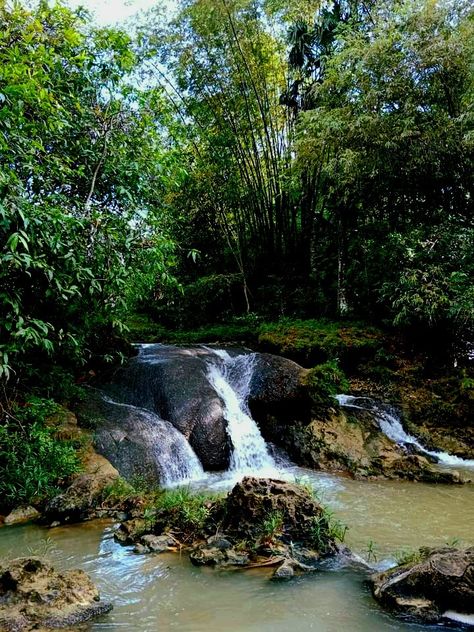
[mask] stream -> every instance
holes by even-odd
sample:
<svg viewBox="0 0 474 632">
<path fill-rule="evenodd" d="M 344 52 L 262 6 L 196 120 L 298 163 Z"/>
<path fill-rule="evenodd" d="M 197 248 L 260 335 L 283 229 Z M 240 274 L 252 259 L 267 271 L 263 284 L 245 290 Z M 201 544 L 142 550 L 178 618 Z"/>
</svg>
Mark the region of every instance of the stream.
<svg viewBox="0 0 474 632">
<path fill-rule="evenodd" d="M 102 598 L 115 604 L 113 612 L 85 628 L 96 632 L 108 630 L 146 632 L 177 630 L 181 632 L 300 632 L 308 630 L 320 632 L 370 632 L 427 630 L 431 628 L 401 621 L 382 611 L 373 599 L 364 583 L 364 574 L 337 566 L 281 584 L 269 581 L 271 571 L 264 569 L 223 571 L 193 566 L 185 554 L 139 555 L 113 541 L 113 525 L 109 520 L 48 529 L 33 525 L 7 527 L 0 529 L 0 558 L 45 554 L 59 569 L 82 568 L 91 575 L 101 591 Z M 246 401 L 254 359 L 251 354 L 229 356 L 225 351 L 216 351 L 207 368 L 207 379 L 223 402 L 228 435 L 233 447 L 229 471 L 222 473 L 204 473 L 195 454 L 183 436 L 173 430 L 173 453 L 179 465 L 162 460 L 159 465 L 168 472 L 166 482 L 170 485 L 185 484 L 197 489 L 226 491 L 245 474 L 268 475 L 304 482 L 313 486 L 322 502 L 332 509 L 336 517 L 349 526 L 345 544 L 379 570 L 394 565 L 397 554 L 424 546 L 441 546 L 447 544 L 474 545 L 474 485 L 434 485 L 404 481 L 360 481 L 296 466 L 274 447 L 265 442 L 249 412 Z M 135 408 L 130 404 L 116 403 L 131 413 Z M 142 417 L 147 409 L 136 408 Z M 347 401 L 350 406 L 361 402 Z"/>
<path fill-rule="evenodd" d="M 262 569 L 249 571 L 220 571 L 192 566 L 186 555 L 173 554 L 151 555 L 135 555 L 131 548 L 114 543 L 112 523 L 97 522 L 47 529 L 32 525 L 2 528 L 0 532 L 0 554 L 1 558 L 44 553 L 60 568 L 81 568 L 90 574 L 99 587 L 103 598 L 114 602 L 114 611 L 90 626 L 92 631 L 120 630 L 143 632 L 178 630 L 185 632 L 264 632 L 268 631 L 367 632 L 401 631 L 430 629 L 397 620 L 381 610 L 364 585 L 362 575 L 349 570 L 330 570 L 299 578 L 289 583 L 279 584 L 269 581 L 269 572 Z M 474 545 L 474 486 L 446 486 L 396 481 L 358 481 L 296 468 L 295 475 L 309 477 L 337 516 L 350 526 L 346 538 L 347 545 L 366 558 L 370 540 L 376 555 L 375 566 L 382 567 L 393 562 L 395 553 L 424 545 L 435 546 L 458 540 L 460 544 Z"/>
</svg>

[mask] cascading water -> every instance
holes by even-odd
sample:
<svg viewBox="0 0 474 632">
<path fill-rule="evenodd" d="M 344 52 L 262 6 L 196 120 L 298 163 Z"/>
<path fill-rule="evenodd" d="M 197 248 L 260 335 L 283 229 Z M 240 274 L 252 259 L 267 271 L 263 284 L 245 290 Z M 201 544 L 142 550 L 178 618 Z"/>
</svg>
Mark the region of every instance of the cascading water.
<svg viewBox="0 0 474 632">
<path fill-rule="evenodd" d="M 156 414 L 149 410 L 128 404 L 116 402 L 103 394 L 104 401 L 111 405 L 126 409 L 133 417 L 133 424 L 135 429 L 140 428 L 140 434 L 143 440 L 147 442 L 151 454 L 160 473 L 160 482 L 165 488 L 194 481 L 204 478 L 204 471 L 198 458 L 191 446 L 183 434 L 173 427 L 171 423 L 162 419 Z"/>
<path fill-rule="evenodd" d="M 249 390 L 255 363 L 255 354 L 251 353 L 231 357 L 225 350 L 210 350 L 216 357 L 216 361 L 208 364 L 208 380 L 222 400 L 224 407 L 224 416 L 227 422 L 227 429 L 233 448 L 231 459 L 231 470 L 240 474 L 246 474 L 275 475 L 278 470 L 256 423 L 251 416 L 247 403 L 249 394 Z"/>
<path fill-rule="evenodd" d="M 357 397 L 341 394 L 336 396 L 336 398 L 341 406 L 345 407 L 371 411 L 375 416 L 381 430 L 391 440 L 398 444 L 407 444 L 415 446 L 419 451 L 435 459 L 439 463 L 446 466 L 459 467 L 474 468 L 474 460 L 467 460 L 445 452 L 429 450 L 422 445 L 419 440 L 406 432 L 403 427 L 399 416 L 392 410 L 379 404 L 370 398 L 366 397 Z"/>
</svg>

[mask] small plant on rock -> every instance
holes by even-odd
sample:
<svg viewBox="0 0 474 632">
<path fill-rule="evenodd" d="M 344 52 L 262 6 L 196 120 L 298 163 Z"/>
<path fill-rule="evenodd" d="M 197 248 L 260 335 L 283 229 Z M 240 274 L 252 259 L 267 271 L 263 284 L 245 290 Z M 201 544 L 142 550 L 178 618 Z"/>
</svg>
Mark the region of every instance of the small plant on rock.
<svg viewBox="0 0 474 632">
<path fill-rule="evenodd" d="M 310 533 L 310 540 L 315 549 L 323 553 L 327 551 L 330 542 L 335 541 L 344 542 L 348 527 L 341 521 L 335 517 L 332 511 L 324 507 L 322 513 L 318 516 L 314 518 Z"/>
<path fill-rule="evenodd" d="M 409 550 L 407 549 L 399 551 L 395 553 L 395 558 L 399 566 L 414 565 L 424 561 L 429 553 L 429 550 L 421 548 L 418 550 Z"/>
<path fill-rule="evenodd" d="M 282 533 L 284 521 L 283 514 L 278 511 L 274 511 L 269 513 L 262 523 L 260 531 L 261 535 L 261 539 L 262 543 L 270 543 L 274 541 L 276 537 Z"/>
<path fill-rule="evenodd" d="M 187 538 L 191 539 L 196 536 L 202 534 L 211 515 L 212 510 L 218 502 L 219 496 L 193 492 L 188 488 L 178 488 L 164 491 L 157 498 L 154 505 L 156 512 L 156 521 L 164 528 L 177 532 Z"/>
</svg>

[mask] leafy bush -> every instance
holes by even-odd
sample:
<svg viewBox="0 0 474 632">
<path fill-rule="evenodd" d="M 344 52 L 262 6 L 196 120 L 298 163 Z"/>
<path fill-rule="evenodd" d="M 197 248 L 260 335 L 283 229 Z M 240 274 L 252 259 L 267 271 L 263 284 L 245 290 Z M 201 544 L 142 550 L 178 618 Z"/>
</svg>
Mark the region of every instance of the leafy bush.
<svg viewBox="0 0 474 632">
<path fill-rule="evenodd" d="M 349 388 L 349 384 L 344 374 L 335 361 L 330 361 L 315 367 L 308 372 L 304 378 L 304 382 L 315 407 L 320 408 L 325 408 L 333 406 L 336 404 L 335 395 L 342 392 L 347 392 Z"/>
<path fill-rule="evenodd" d="M 46 419 L 59 409 L 52 400 L 43 400 L 39 398 L 31 398 L 22 406 L 15 406 L 7 418 L 0 427 L 0 496 L 2 504 L 8 507 L 22 503 L 40 502 L 57 493 L 61 484 L 81 469 L 81 460 L 77 442 L 57 439 L 54 429 L 45 425 Z"/>
</svg>

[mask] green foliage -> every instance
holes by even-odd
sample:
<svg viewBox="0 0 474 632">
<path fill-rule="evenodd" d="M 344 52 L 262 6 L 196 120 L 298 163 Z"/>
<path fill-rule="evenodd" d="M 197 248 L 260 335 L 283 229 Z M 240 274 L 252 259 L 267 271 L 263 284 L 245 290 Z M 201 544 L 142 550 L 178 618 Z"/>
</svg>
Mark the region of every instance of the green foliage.
<svg viewBox="0 0 474 632">
<path fill-rule="evenodd" d="M 299 117 L 297 136 L 298 164 L 302 174 L 318 169 L 326 192 L 320 202 L 314 246 L 318 271 L 333 266 L 332 277 L 347 306 L 358 313 L 380 313 L 391 316 L 395 323 L 421 323 L 425 326 L 444 318 L 458 331 L 472 326 L 472 258 L 466 254 L 473 251 L 471 230 L 473 173 L 472 62 L 473 21 L 472 6 L 463 1 L 455 3 L 405 0 L 400 3 L 374 2 L 367 15 L 349 21 L 342 19 L 335 33 L 337 44 L 323 60 L 324 74 L 313 80 L 310 92 L 313 104 Z"/>
<path fill-rule="evenodd" d="M 178 286 L 168 288 L 164 293 L 158 304 L 148 309 L 155 319 L 164 324 L 168 324 L 175 328 L 189 328 L 200 327 L 210 322 L 218 322 L 232 319 L 233 314 L 240 311 L 240 306 L 243 300 L 241 285 L 243 280 L 239 274 L 213 274 L 199 277 L 196 281 Z"/>
<path fill-rule="evenodd" d="M 121 31 L 89 28 L 87 13 L 41 2 L 34 10 L 3 3 L 0 8 L 0 269 L 0 378 L 21 381 L 32 361 L 52 364 L 55 360 L 74 367 L 91 359 L 97 350 L 123 331 L 122 317 L 128 305 L 142 299 L 144 294 L 170 282 L 169 269 L 173 262 L 173 245 L 166 236 L 158 212 L 162 187 L 167 180 L 157 122 L 165 108 L 160 92 L 152 89 L 145 94 L 132 85 L 129 74 L 138 66 L 130 37 Z"/>
<path fill-rule="evenodd" d="M 329 361 L 319 365 L 308 371 L 304 378 L 304 382 L 315 407 L 320 408 L 334 407 L 336 403 L 335 397 L 338 393 L 347 392 L 349 389 L 349 384 L 344 374 L 335 361 Z"/>
<path fill-rule="evenodd" d="M 114 505 L 121 502 L 129 500 L 136 497 L 138 493 L 134 486 L 121 477 L 118 477 L 103 490 L 103 503 Z"/>
<path fill-rule="evenodd" d="M 391 264 L 398 272 L 397 276 L 387 281 L 382 288 L 383 296 L 392 303 L 395 324 L 406 326 L 429 327 L 444 338 L 460 347 L 471 338 L 474 331 L 474 269 L 472 257 L 474 246 L 474 231 L 469 228 L 446 224 L 434 229 L 412 231 L 405 235 L 391 234 L 389 249 Z"/>
<path fill-rule="evenodd" d="M 186 537 L 192 537 L 202 533 L 211 515 L 211 510 L 218 499 L 218 495 L 212 494 L 198 493 L 187 488 L 177 488 L 163 491 L 157 498 L 154 504 L 153 511 L 153 517 L 150 512 L 150 519 L 160 523 L 164 527 L 169 530 L 182 534 Z"/>
<path fill-rule="evenodd" d="M 275 323 L 263 324 L 259 330 L 259 343 L 270 350 L 293 358 L 305 364 L 313 364 L 330 360 L 339 359 L 344 366 L 351 366 L 365 358 L 372 357 L 381 348 L 383 340 L 381 331 L 374 327 L 353 323 L 348 323 L 325 320 L 304 320 L 282 319 Z"/>
<path fill-rule="evenodd" d="M 284 524 L 284 518 L 282 512 L 275 511 L 268 514 L 263 521 L 259 531 L 261 539 L 265 542 L 272 542 L 277 536 L 281 534 Z"/>
<path fill-rule="evenodd" d="M 310 540 L 315 549 L 323 553 L 327 551 L 329 544 L 335 540 L 340 542 L 344 542 L 348 527 L 341 521 L 335 517 L 332 511 L 324 507 L 322 513 L 318 516 L 314 518 L 310 533 Z"/>
<path fill-rule="evenodd" d="M 82 468 L 78 442 L 56 439 L 54 429 L 45 425 L 46 419 L 57 411 L 58 407 L 53 401 L 32 397 L 23 404 L 14 406 L 11 413 L 6 413 L 6 418 L 0 426 L 0 496 L 4 505 L 11 506 L 26 502 L 40 502 L 57 493 L 61 484 Z"/>
</svg>

